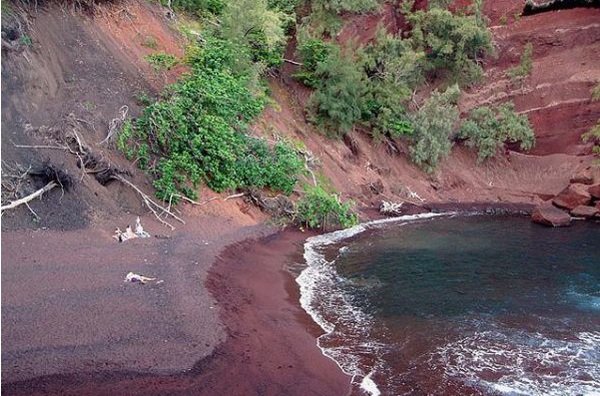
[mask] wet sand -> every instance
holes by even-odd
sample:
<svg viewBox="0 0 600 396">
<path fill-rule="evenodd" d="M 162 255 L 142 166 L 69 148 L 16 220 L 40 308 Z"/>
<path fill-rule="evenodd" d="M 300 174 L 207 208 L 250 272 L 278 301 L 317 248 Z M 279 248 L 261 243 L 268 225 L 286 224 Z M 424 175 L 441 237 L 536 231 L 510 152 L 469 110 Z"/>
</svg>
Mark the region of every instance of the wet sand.
<svg viewBox="0 0 600 396">
<path fill-rule="evenodd" d="M 289 260 L 301 260 L 301 247 L 306 235 L 296 231 L 277 232 L 264 226 L 240 228 L 215 225 L 201 230 L 188 227 L 168 239 L 139 239 L 116 245 L 105 233 L 92 230 L 68 233 L 45 231 L 6 232 L 2 237 L 2 393 L 8 395 L 165 395 L 260 395 L 342 395 L 348 393 L 350 378 L 342 373 L 334 362 L 322 355 L 315 342 L 320 330 L 299 306 L 297 287 L 292 276 L 284 267 Z M 130 270 L 165 281 L 159 284 L 138 285 L 123 283 L 123 277 Z"/>
</svg>

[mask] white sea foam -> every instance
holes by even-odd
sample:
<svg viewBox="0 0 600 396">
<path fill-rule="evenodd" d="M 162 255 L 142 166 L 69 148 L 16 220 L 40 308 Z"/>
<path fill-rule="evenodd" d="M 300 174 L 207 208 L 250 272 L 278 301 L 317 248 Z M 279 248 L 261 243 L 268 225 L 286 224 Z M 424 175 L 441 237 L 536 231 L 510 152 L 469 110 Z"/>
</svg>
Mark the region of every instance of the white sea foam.
<svg viewBox="0 0 600 396">
<path fill-rule="evenodd" d="M 372 376 L 378 362 L 371 359 L 365 360 L 367 355 L 375 357 L 384 346 L 374 342 L 367 342 L 371 319 L 369 314 L 351 304 L 348 295 L 338 286 L 344 281 L 337 273 L 333 262 L 327 260 L 321 250 L 326 246 L 335 244 L 359 234 L 367 230 L 391 223 L 398 223 L 403 224 L 412 221 L 437 217 L 454 215 L 454 213 L 426 213 L 379 220 L 361 224 L 350 228 L 312 237 L 307 239 L 304 246 L 304 258 L 308 266 L 296 279 L 301 291 L 300 303 L 304 309 L 325 332 L 318 340 L 318 344 L 324 355 L 333 359 L 344 372 L 353 377 L 353 383 L 358 385 L 362 389 L 372 395 L 380 395 L 380 391 Z M 326 346 L 327 342 L 336 329 L 336 326 L 344 328 L 344 337 L 351 338 L 354 342 L 340 346 Z"/>
<path fill-rule="evenodd" d="M 579 332 L 574 339 L 567 340 L 550 338 L 540 333 L 530 333 L 520 330 L 497 327 L 486 331 L 480 331 L 448 344 L 438 349 L 430 361 L 432 365 L 445 367 L 446 375 L 505 395 L 554 396 L 575 395 L 600 396 L 600 332 Z"/>
<path fill-rule="evenodd" d="M 362 389 L 369 394 L 375 396 L 379 396 L 381 393 L 376 384 L 371 378 L 374 372 L 375 371 L 371 371 L 368 375 L 364 377 L 361 383 L 360 388 Z"/>
</svg>

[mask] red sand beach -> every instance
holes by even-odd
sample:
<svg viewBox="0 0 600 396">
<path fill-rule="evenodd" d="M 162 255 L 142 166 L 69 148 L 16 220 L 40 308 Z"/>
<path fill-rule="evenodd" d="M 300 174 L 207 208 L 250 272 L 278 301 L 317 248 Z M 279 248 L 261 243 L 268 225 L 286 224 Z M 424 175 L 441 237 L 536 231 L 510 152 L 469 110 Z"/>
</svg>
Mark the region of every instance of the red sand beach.
<svg viewBox="0 0 600 396">
<path fill-rule="evenodd" d="M 282 395 L 342 395 L 348 393 L 350 378 L 342 373 L 334 362 L 322 355 L 315 342 L 320 330 L 299 306 L 297 288 L 291 274 L 285 270 L 286 261 L 301 260 L 301 247 L 306 235 L 297 231 L 276 232 L 270 228 L 253 226 L 240 228 L 226 222 L 216 222 L 210 227 L 185 226 L 170 238 L 135 239 L 119 245 L 104 232 L 93 229 L 72 232 L 34 231 L 2 232 L 2 393 L 6 395 L 165 395 Z M 130 270 L 165 281 L 144 285 L 123 283 L 124 275 Z"/>
</svg>

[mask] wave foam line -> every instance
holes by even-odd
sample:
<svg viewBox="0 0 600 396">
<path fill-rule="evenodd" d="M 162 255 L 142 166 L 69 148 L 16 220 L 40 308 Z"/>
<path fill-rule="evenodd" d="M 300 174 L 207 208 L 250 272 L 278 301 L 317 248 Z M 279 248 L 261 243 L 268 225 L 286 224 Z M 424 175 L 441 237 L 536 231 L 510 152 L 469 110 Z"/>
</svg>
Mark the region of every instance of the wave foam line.
<svg viewBox="0 0 600 396">
<path fill-rule="evenodd" d="M 335 269 L 334 262 L 327 261 L 321 251 L 324 246 L 335 244 L 381 225 L 401 222 L 405 224 L 412 221 L 438 217 L 455 215 L 455 211 L 446 213 L 426 213 L 372 221 L 349 228 L 308 238 L 304 246 L 304 258 L 308 267 L 297 277 L 296 281 L 300 287 L 300 302 L 302 307 L 325 332 L 317 340 L 317 344 L 324 355 L 334 360 L 341 370 L 352 377 L 352 382 L 373 396 L 382 394 L 371 376 L 376 371 L 373 367 L 367 375 L 360 366 L 360 358 L 348 348 L 328 348 L 322 345 L 332 335 L 336 328 L 335 324 L 325 318 L 325 314 L 329 313 L 338 318 L 340 323 L 353 323 L 354 338 L 363 340 L 368 339 L 370 316 L 350 303 L 348 297 L 338 286 L 341 280 Z M 374 343 L 369 343 L 370 350 L 375 352 L 385 346 Z M 358 383 L 359 378 L 363 379 Z"/>
</svg>

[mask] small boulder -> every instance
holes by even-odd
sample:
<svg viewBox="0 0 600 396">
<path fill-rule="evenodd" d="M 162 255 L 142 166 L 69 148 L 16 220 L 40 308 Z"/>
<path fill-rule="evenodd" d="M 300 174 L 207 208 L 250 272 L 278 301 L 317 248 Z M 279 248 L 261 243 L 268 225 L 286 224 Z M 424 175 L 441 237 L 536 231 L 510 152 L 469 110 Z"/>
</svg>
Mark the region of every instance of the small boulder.
<svg viewBox="0 0 600 396">
<path fill-rule="evenodd" d="M 578 172 L 570 178 L 570 183 L 579 183 L 587 185 L 590 185 L 594 183 L 594 178 L 592 174 L 591 169 L 587 168 Z"/>
<path fill-rule="evenodd" d="M 547 203 L 542 204 L 538 205 L 534 208 L 531 219 L 534 222 L 549 226 L 556 227 L 562 227 L 570 225 L 571 218 L 569 214 L 559 209 L 552 205 Z"/>
<path fill-rule="evenodd" d="M 600 199 L 600 183 L 588 187 L 587 191 L 592 197 L 596 199 Z"/>
<path fill-rule="evenodd" d="M 588 206 L 580 205 L 576 207 L 570 212 L 573 217 L 578 217 L 589 218 L 593 217 L 599 213 L 599 209 L 598 208 L 593 206 Z"/>
<path fill-rule="evenodd" d="M 558 207 L 566 209 L 570 211 L 571 210 L 580 205 L 588 205 L 591 201 L 591 196 L 588 190 L 588 186 L 583 184 L 578 183 L 570 185 L 558 194 L 551 202 Z"/>
</svg>

